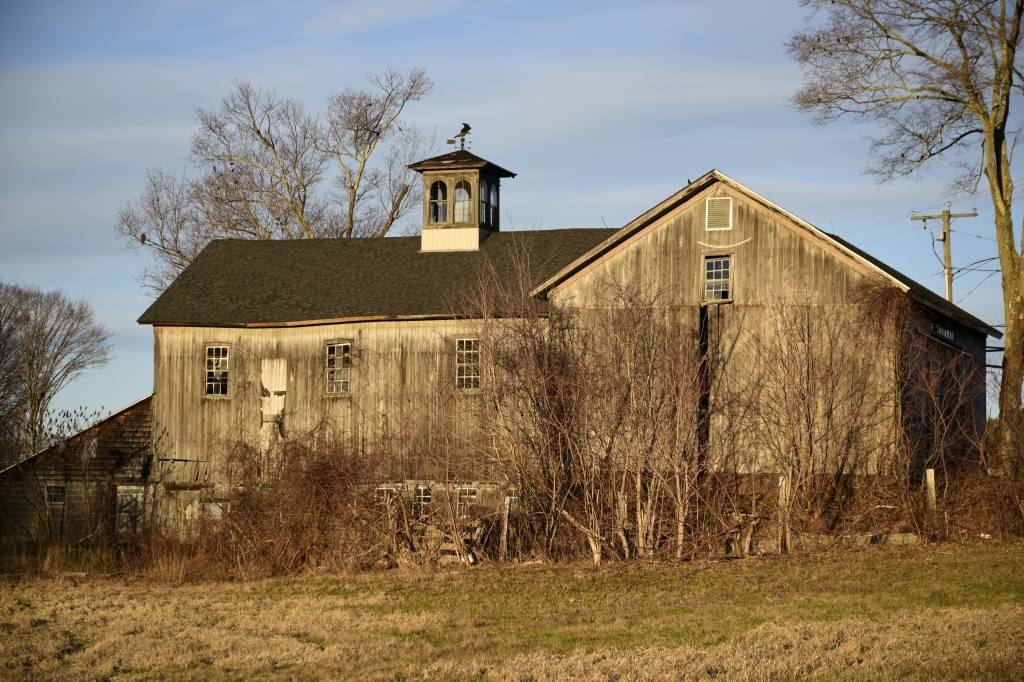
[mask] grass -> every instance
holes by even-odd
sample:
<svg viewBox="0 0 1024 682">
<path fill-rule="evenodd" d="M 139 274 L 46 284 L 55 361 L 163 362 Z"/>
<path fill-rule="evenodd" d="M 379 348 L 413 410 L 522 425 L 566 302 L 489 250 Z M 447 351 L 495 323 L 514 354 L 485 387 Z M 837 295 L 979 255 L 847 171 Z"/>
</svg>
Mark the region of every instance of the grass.
<svg viewBox="0 0 1024 682">
<path fill-rule="evenodd" d="M 518 680 L 595 679 L 1024 679 L 1024 546 L 1017 543 L 966 546 L 946 545 L 892 549 L 868 548 L 794 557 L 680 565 L 554 566 L 392 571 L 382 573 L 175 587 L 129 583 L 116 578 L 8 578 L 0 586 L 0 677 L 8 679 L 266 679 L 501 679 Z"/>
</svg>

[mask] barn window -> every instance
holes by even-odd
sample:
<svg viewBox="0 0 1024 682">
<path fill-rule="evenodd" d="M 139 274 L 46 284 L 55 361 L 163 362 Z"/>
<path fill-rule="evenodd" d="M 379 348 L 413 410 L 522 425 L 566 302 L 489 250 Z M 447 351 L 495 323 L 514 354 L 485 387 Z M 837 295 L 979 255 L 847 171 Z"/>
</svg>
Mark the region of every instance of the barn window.
<svg viewBox="0 0 1024 682">
<path fill-rule="evenodd" d="M 472 220 L 471 209 L 471 187 L 469 182 L 463 179 L 458 181 L 455 187 L 454 217 L 454 221 L 458 223 L 464 222 L 468 222 Z"/>
<path fill-rule="evenodd" d="M 490 184 L 490 205 L 491 215 L 489 223 L 493 228 L 497 229 L 499 222 L 498 199 L 498 184 Z"/>
<path fill-rule="evenodd" d="M 433 183 L 430 188 L 429 221 L 432 224 L 445 223 L 448 221 L 447 216 L 448 200 L 447 195 L 447 186 L 444 181 L 438 180 Z"/>
<path fill-rule="evenodd" d="M 705 259 L 704 292 L 704 301 L 731 300 L 732 291 L 731 284 L 731 257 L 710 257 Z"/>
<path fill-rule="evenodd" d="M 726 198 L 708 198 L 706 201 L 706 230 L 728 230 L 732 228 L 732 198 L 724 197 Z"/>
<path fill-rule="evenodd" d="M 350 389 L 351 349 L 351 343 L 339 343 L 337 344 L 328 344 L 326 365 L 327 379 L 327 393 L 348 393 Z"/>
<path fill-rule="evenodd" d="M 52 505 L 65 505 L 67 493 L 65 485 L 47 485 L 46 488 L 47 502 Z"/>
<path fill-rule="evenodd" d="M 955 342 L 955 333 L 951 330 L 942 327 L 938 325 L 933 325 L 933 331 L 941 338 L 947 341 L 951 342 Z"/>
<path fill-rule="evenodd" d="M 457 339 L 456 370 L 457 388 L 463 390 L 480 389 L 480 352 L 478 339 Z"/>
<path fill-rule="evenodd" d="M 415 489 L 414 494 L 412 511 L 414 516 L 419 517 L 426 516 L 429 512 L 429 506 L 432 501 L 432 492 L 430 487 L 423 485 L 418 485 Z"/>
<path fill-rule="evenodd" d="M 229 350 L 227 346 L 206 346 L 206 395 L 227 395 L 228 389 L 228 376 Z"/>
<path fill-rule="evenodd" d="M 458 512 L 460 516 L 467 516 L 470 506 L 476 505 L 477 501 L 477 488 L 461 487 L 458 491 Z"/>
<path fill-rule="evenodd" d="M 487 182 L 481 179 L 479 192 L 480 200 L 480 220 L 481 224 L 488 224 L 490 216 L 490 208 L 489 199 L 490 195 Z"/>
</svg>

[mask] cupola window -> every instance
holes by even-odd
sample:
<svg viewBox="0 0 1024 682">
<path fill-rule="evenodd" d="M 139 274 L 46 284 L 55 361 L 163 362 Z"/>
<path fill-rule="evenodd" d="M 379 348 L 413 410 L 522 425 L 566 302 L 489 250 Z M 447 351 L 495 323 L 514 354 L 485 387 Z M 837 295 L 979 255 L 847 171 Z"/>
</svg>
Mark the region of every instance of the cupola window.
<svg viewBox="0 0 1024 682">
<path fill-rule="evenodd" d="M 430 192 L 429 221 L 431 224 L 435 224 L 448 222 L 447 214 L 448 203 L 447 190 L 447 186 L 444 181 L 438 180 L 431 185 Z"/>
<path fill-rule="evenodd" d="M 455 187 L 454 220 L 457 223 L 469 222 L 472 220 L 471 209 L 471 187 L 469 182 L 463 179 L 458 181 Z"/>
<path fill-rule="evenodd" d="M 491 184 L 490 189 L 490 210 L 491 214 L 489 223 L 492 227 L 497 228 L 499 216 L 498 207 L 498 188 L 497 184 Z"/>
<path fill-rule="evenodd" d="M 488 224 L 490 215 L 489 194 L 487 181 L 481 180 L 480 185 L 480 222 L 483 224 Z"/>
</svg>

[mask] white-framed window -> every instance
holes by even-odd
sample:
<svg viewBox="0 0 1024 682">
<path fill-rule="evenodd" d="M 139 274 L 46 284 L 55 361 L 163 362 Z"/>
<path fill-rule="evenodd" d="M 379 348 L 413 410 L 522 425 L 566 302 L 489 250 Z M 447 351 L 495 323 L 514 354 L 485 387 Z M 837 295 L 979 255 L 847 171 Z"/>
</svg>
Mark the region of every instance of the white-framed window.
<svg viewBox="0 0 1024 682">
<path fill-rule="evenodd" d="M 206 346 L 206 395 L 228 395 L 229 350 L 228 346 Z"/>
<path fill-rule="evenodd" d="M 460 487 L 458 490 L 458 512 L 460 516 L 467 516 L 470 506 L 476 505 L 477 501 L 477 489 L 470 487 Z"/>
<path fill-rule="evenodd" d="M 334 394 L 350 392 L 351 352 L 351 343 L 350 342 L 327 344 L 326 372 L 327 386 L 327 393 Z"/>
<path fill-rule="evenodd" d="M 430 224 L 448 223 L 447 210 L 448 209 L 447 184 L 442 180 L 438 180 L 431 184 L 429 203 L 429 214 L 428 219 Z"/>
<path fill-rule="evenodd" d="M 388 486 L 378 486 L 375 490 L 375 499 L 379 504 L 388 505 L 397 497 L 398 493 L 394 487 Z"/>
<path fill-rule="evenodd" d="M 703 300 L 708 301 L 731 300 L 733 293 L 731 282 L 731 256 L 723 257 L 708 257 L 704 259 Z"/>
<path fill-rule="evenodd" d="M 706 230 L 710 231 L 719 230 L 730 230 L 732 227 L 732 198 L 726 197 L 706 198 Z"/>
<path fill-rule="evenodd" d="M 412 510 L 413 515 L 418 518 L 428 515 L 430 511 L 430 505 L 432 502 L 432 491 L 430 487 L 423 485 L 417 485 L 414 491 Z"/>
<path fill-rule="evenodd" d="M 466 222 L 470 222 L 472 219 L 471 209 L 472 205 L 471 198 L 471 186 L 468 180 L 462 179 L 456 183 L 454 195 L 454 222 L 459 223 Z"/>
<path fill-rule="evenodd" d="M 46 495 L 47 503 L 51 505 L 63 505 L 66 503 L 67 493 L 67 489 L 65 485 L 46 485 Z"/>
<path fill-rule="evenodd" d="M 456 339 L 456 387 L 461 390 L 480 389 L 480 348 L 478 339 Z"/>
</svg>

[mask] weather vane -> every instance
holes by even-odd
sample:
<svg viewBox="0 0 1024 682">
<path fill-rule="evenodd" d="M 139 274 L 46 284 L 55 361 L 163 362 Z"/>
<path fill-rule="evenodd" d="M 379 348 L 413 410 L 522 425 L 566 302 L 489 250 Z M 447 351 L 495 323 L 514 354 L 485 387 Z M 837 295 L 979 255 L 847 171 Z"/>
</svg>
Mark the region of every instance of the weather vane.
<svg viewBox="0 0 1024 682">
<path fill-rule="evenodd" d="M 460 132 L 454 136 L 454 139 L 448 139 L 446 144 L 455 145 L 458 141 L 460 144 L 460 149 L 465 149 L 466 137 L 471 132 L 471 126 L 467 123 L 463 123 L 463 126 Z"/>
</svg>

